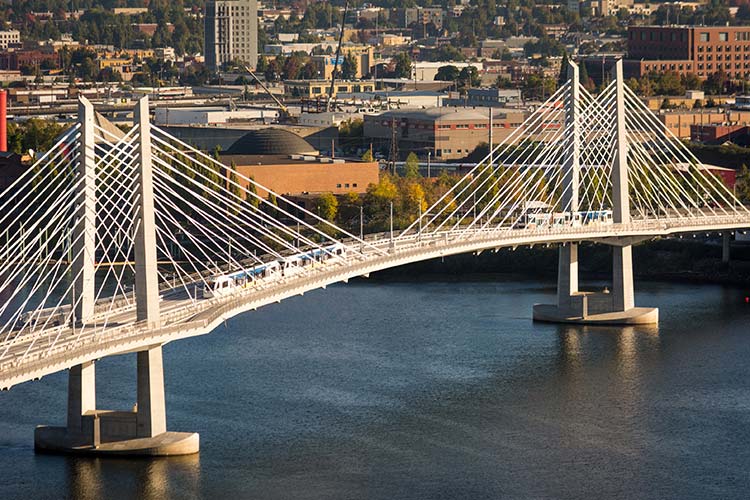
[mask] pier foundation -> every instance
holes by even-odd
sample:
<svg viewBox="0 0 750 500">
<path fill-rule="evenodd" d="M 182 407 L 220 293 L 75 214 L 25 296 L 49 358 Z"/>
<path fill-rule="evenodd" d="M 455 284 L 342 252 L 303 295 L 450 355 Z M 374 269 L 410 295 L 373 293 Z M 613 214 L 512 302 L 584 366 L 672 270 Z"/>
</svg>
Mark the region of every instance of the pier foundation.
<svg viewBox="0 0 750 500">
<path fill-rule="evenodd" d="M 117 411 L 96 409 L 95 390 L 95 363 L 89 362 L 72 367 L 69 372 L 67 427 L 39 426 L 35 429 L 35 450 L 39 452 L 129 456 L 169 456 L 193 454 L 199 452 L 199 437 L 198 433 L 174 432 L 167 431 L 161 345 L 137 353 L 138 360 L 137 387 L 137 405 L 133 410 Z"/>
</svg>

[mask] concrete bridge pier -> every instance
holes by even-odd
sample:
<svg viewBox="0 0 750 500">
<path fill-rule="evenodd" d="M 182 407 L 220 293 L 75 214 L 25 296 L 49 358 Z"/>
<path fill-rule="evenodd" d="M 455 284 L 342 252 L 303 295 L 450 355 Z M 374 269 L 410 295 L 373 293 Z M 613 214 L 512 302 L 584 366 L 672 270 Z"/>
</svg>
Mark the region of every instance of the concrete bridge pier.
<svg viewBox="0 0 750 500">
<path fill-rule="evenodd" d="M 612 289 L 600 292 L 578 291 L 578 261 L 576 244 L 567 244 L 560 247 L 559 256 L 557 304 L 535 304 L 533 308 L 533 317 L 535 321 L 564 323 L 615 325 L 652 324 L 658 323 L 658 308 L 635 307 L 632 262 L 632 248 L 631 244 L 612 245 L 613 252 L 612 261 Z"/>
<path fill-rule="evenodd" d="M 557 290 L 557 307 L 562 310 L 566 310 L 571 308 L 572 297 L 578 293 L 578 244 L 574 243 L 569 243 L 559 247 Z"/>
<path fill-rule="evenodd" d="M 166 413 L 161 344 L 137 353 L 137 404 L 131 411 L 96 410 L 95 363 L 91 361 L 69 368 L 67 423 L 66 427 L 38 426 L 35 430 L 35 449 L 39 452 L 69 453 L 101 455 L 136 456 L 168 456 L 192 454 L 199 452 L 199 437 L 197 433 L 168 432 L 166 425 Z"/>
</svg>

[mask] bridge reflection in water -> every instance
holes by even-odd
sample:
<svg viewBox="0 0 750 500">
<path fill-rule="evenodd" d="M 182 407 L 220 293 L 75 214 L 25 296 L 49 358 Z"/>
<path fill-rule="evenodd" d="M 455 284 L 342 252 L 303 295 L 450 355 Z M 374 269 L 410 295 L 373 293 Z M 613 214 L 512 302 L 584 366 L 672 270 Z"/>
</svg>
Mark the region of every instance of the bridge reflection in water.
<svg viewBox="0 0 750 500">
<path fill-rule="evenodd" d="M 105 498 L 135 498 L 147 500 L 159 500 L 182 497 L 187 491 L 197 493 L 200 489 L 200 460 L 197 453 L 176 457 L 147 460 L 120 459 L 109 457 L 105 459 L 72 457 L 65 458 L 67 491 L 67 497 L 83 500 L 97 500 Z"/>
</svg>

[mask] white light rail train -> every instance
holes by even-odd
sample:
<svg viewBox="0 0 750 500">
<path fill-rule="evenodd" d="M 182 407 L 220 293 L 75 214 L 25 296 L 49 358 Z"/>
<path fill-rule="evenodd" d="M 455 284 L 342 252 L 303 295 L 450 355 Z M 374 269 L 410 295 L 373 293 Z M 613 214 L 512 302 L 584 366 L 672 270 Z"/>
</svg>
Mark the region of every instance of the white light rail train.
<svg viewBox="0 0 750 500">
<path fill-rule="evenodd" d="M 346 247 L 342 244 L 338 243 L 331 245 L 313 249 L 276 260 L 226 274 L 214 276 L 206 279 L 203 288 L 203 298 L 210 298 L 227 296 L 253 286 L 270 278 L 280 276 L 291 276 L 318 265 L 342 259 L 346 254 Z"/>
</svg>

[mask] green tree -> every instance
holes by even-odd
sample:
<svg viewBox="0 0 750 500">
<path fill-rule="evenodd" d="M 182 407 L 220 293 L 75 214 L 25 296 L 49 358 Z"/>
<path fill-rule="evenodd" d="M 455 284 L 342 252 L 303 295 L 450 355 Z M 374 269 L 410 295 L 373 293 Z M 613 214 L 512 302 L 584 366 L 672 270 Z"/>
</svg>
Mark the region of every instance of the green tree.
<svg viewBox="0 0 750 500">
<path fill-rule="evenodd" d="M 370 162 L 374 161 L 374 158 L 372 153 L 370 149 L 369 149 L 365 151 L 361 158 L 363 161 Z"/>
<path fill-rule="evenodd" d="M 242 201 L 243 190 L 240 184 L 240 181 L 236 171 L 236 165 L 234 161 L 232 161 L 229 176 L 228 182 L 229 186 L 228 187 L 231 194 L 233 195 L 230 200 L 230 206 L 232 206 L 232 212 L 236 215 L 239 211 L 239 209 L 235 207 Z"/>
<path fill-rule="evenodd" d="M 332 193 L 328 192 L 320 195 L 315 202 L 315 208 L 318 216 L 330 222 L 334 222 L 338 209 L 338 200 Z"/>
<path fill-rule="evenodd" d="M 404 166 L 404 176 L 409 179 L 413 179 L 420 178 L 419 167 L 419 161 L 417 156 L 414 152 L 410 152 L 406 159 Z"/>
<path fill-rule="evenodd" d="M 456 66 L 452 65 L 448 65 L 439 67 L 434 78 L 435 81 L 455 81 L 458 79 L 460 72 Z"/>
<path fill-rule="evenodd" d="M 750 169 L 748 169 L 747 165 L 743 163 L 737 175 L 735 186 L 736 197 L 743 203 L 750 203 Z"/>
<path fill-rule="evenodd" d="M 253 177 L 249 177 L 250 181 L 246 189 L 245 202 L 252 206 L 252 207 L 257 209 L 259 206 L 261 201 L 257 193 L 257 189 Z"/>
<path fill-rule="evenodd" d="M 410 79 L 412 76 L 412 68 L 413 66 L 412 61 L 408 53 L 402 52 L 395 57 L 394 62 L 394 76 L 397 78 L 405 78 Z"/>
<path fill-rule="evenodd" d="M 351 80 L 356 78 L 358 69 L 358 63 L 356 57 L 351 52 L 345 56 L 341 64 L 341 75 L 343 79 L 347 80 Z"/>
</svg>

